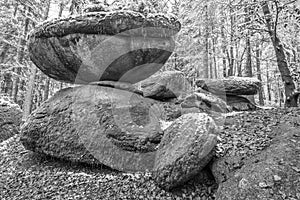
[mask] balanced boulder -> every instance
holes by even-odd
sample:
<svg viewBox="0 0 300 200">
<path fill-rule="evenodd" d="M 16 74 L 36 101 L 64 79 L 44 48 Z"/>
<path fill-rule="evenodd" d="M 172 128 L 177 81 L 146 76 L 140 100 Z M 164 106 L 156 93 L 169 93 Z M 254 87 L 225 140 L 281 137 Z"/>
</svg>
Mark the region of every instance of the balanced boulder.
<svg viewBox="0 0 300 200">
<path fill-rule="evenodd" d="M 212 118 L 210 118 L 207 114 L 201 113 L 189 113 L 191 114 L 186 114 L 175 120 L 165 131 L 164 135 L 160 144 L 159 144 L 155 162 L 154 173 L 154 179 L 159 186 L 167 190 L 169 190 L 186 182 L 199 173 L 208 163 L 212 158 L 214 154 L 214 148 L 217 142 L 216 131 L 216 126 Z"/>
<path fill-rule="evenodd" d="M 22 128 L 22 132 L 21 141 L 26 149 L 51 156 L 76 162 L 80 162 L 92 164 L 102 164 L 121 171 L 141 171 L 150 170 L 154 167 L 155 152 L 163 134 L 161 129 L 159 120 L 161 116 L 161 111 L 160 104 L 155 101 L 127 91 L 93 85 L 88 86 L 69 88 L 61 90 L 46 102 L 31 115 Z"/>
<path fill-rule="evenodd" d="M 168 59 L 172 53 L 175 47 L 175 43 L 171 37 L 180 30 L 180 24 L 177 19 L 156 14 L 150 15 L 146 17 L 143 14 L 131 11 L 115 11 L 113 12 L 94 12 L 45 22 L 33 30 L 29 37 L 28 47 L 31 60 L 35 63 L 38 68 L 50 77 L 60 81 L 71 83 L 84 84 L 97 81 L 117 81 L 135 83 L 147 78 L 159 70 Z"/>
<path fill-rule="evenodd" d="M 3 99 L 5 98 L 0 97 L 0 142 L 1 142 L 19 133 L 20 127 L 22 120 L 22 111 L 18 104 L 13 103 L 8 99 Z"/>
</svg>

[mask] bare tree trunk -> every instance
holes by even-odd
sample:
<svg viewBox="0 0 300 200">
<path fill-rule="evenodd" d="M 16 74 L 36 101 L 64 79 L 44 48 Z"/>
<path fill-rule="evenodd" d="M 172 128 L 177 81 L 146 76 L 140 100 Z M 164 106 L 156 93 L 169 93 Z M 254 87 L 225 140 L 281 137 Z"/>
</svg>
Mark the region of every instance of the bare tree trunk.
<svg viewBox="0 0 300 200">
<path fill-rule="evenodd" d="M 203 73 L 204 74 L 203 78 L 209 78 L 209 73 L 210 69 L 209 62 L 209 34 L 208 17 L 208 7 L 207 2 L 204 8 L 205 10 L 205 26 L 204 24 L 205 29 L 204 44 L 205 48 L 204 46 L 203 64 L 204 66 Z"/>
<path fill-rule="evenodd" d="M 216 51 L 216 47 L 215 49 L 216 43 L 217 43 L 215 38 L 214 37 L 212 41 L 213 45 L 212 43 L 213 58 L 213 65 L 215 77 L 213 78 L 218 78 L 218 71 L 217 66 Z"/>
<path fill-rule="evenodd" d="M 17 53 L 17 59 L 19 64 L 22 65 L 24 57 L 25 52 L 26 38 L 28 32 L 29 26 L 29 22 L 30 20 L 28 16 L 30 12 L 31 9 L 28 7 L 27 9 L 25 6 L 26 11 L 26 15 L 23 32 L 21 36 L 20 34 L 19 45 L 19 49 Z M 13 101 L 17 103 L 17 97 L 19 86 L 20 79 L 19 76 L 21 73 L 21 66 L 18 66 L 16 71 L 17 75 L 13 82 L 12 95 Z"/>
<path fill-rule="evenodd" d="M 30 114 L 32 110 L 33 93 L 34 89 L 36 76 L 37 72 L 37 68 L 35 66 L 31 66 L 31 71 L 30 76 L 26 93 L 25 98 L 24 106 L 23 121 L 25 121 Z M 46 9 L 44 17 L 45 21 L 48 17 L 50 8 L 51 0 L 48 0 L 47 2 Z M 35 26 L 35 24 L 32 25 Z"/>
<path fill-rule="evenodd" d="M 295 85 L 291 76 L 290 70 L 289 70 L 288 66 L 284 52 L 284 49 L 280 40 L 277 35 L 276 31 L 276 24 L 274 24 L 269 7 L 267 2 L 263 2 L 262 4 L 262 8 L 264 15 L 269 34 L 272 41 L 276 56 L 277 60 L 278 68 L 281 74 L 282 80 L 284 84 L 285 90 L 285 95 L 286 97 L 285 102 L 285 106 L 288 107 L 297 107 L 297 98 Z"/>
<path fill-rule="evenodd" d="M 225 29 L 224 25 L 225 23 L 223 9 L 221 12 L 222 17 L 220 18 L 222 18 L 221 23 L 221 29 L 222 45 L 222 57 L 223 73 L 223 77 L 227 77 L 227 73 L 226 58 L 226 40 L 225 33 L 224 29 Z"/>
<path fill-rule="evenodd" d="M 249 29 L 246 34 L 246 63 L 244 73 L 245 77 L 253 77 L 252 63 L 251 48 L 251 34 Z M 249 9 L 247 7 L 244 9 L 245 13 L 245 20 L 244 18 L 245 24 L 248 24 L 250 21 L 251 20 L 250 17 Z M 252 95 L 248 97 L 252 102 L 255 102 L 255 99 L 253 95 Z"/>
<path fill-rule="evenodd" d="M 32 66 L 32 67 L 29 80 L 27 91 L 25 96 L 24 109 L 23 117 L 23 121 L 25 121 L 30 114 L 32 109 L 33 91 L 34 89 L 35 79 L 37 72 L 37 68 L 34 66 Z"/>
<path fill-rule="evenodd" d="M 268 99 L 269 103 L 270 102 L 272 101 L 271 90 L 270 82 L 269 71 L 269 62 L 267 62 L 266 67 L 266 71 L 267 85 Z"/>
<path fill-rule="evenodd" d="M 229 67 L 228 72 L 228 76 L 233 76 L 234 62 L 234 42 L 235 26 L 234 28 L 235 19 L 232 6 L 232 2 L 230 0 L 230 46 L 228 55 Z"/>
<path fill-rule="evenodd" d="M 259 45 L 257 42 L 256 49 L 256 63 L 257 75 L 258 81 L 259 79 L 262 83 L 261 69 L 260 62 L 260 52 Z M 263 106 L 264 104 L 264 89 L 262 86 L 259 90 L 259 104 Z"/>
</svg>

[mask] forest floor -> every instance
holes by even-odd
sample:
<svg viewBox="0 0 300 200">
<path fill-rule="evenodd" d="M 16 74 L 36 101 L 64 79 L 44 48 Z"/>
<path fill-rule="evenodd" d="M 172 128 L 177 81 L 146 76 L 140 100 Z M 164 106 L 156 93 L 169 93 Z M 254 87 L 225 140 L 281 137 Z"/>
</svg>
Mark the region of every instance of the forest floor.
<svg viewBox="0 0 300 200">
<path fill-rule="evenodd" d="M 0 198 L 3 200 L 26 199 L 104 199 L 112 200 L 113 199 L 174 199 L 201 199 L 205 200 L 214 199 L 217 186 L 213 179 L 202 180 L 198 177 L 181 187 L 176 189 L 171 192 L 167 192 L 157 187 L 151 177 L 151 173 L 139 173 L 133 174 L 125 173 L 121 173 L 104 167 L 76 164 L 58 160 L 35 154 L 29 151 L 25 150 L 19 141 L 19 136 L 17 135 L 0 144 Z M 254 152 L 261 150 L 268 146 L 278 132 L 275 131 L 278 126 L 285 124 L 300 128 L 300 108 L 293 109 L 274 109 L 240 113 L 233 116 L 228 116 L 226 120 L 220 136 L 221 141 L 218 145 L 218 149 L 217 156 L 221 156 L 229 150 L 233 148 L 237 148 L 241 154 L 250 155 Z M 243 137 L 235 137 L 238 135 Z"/>
</svg>

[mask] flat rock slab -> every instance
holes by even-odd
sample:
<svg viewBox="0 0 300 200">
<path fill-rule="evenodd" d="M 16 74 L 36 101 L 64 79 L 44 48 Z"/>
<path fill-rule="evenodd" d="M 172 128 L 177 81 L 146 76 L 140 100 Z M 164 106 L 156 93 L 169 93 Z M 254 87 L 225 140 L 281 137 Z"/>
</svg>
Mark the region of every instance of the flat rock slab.
<svg viewBox="0 0 300 200">
<path fill-rule="evenodd" d="M 235 170 L 228 171 L 226 174 L 227 178 L 226 181 L 220 183 L 216 196 L 216 200 L 242 200 L 255 199 L 259 200 L 272 199 L 289 199 L 294 200 L 299 199 L 300 195 L 300 151 L 299 147 L 300 141 L 300 135 L 299 128 L 292 128 L 284 125 L 276 131 L 281 131 L 281 134 L 275 138 L 270 146 L 256 154 L 256 155 L 243 160 L 243 165 L 235 167 Z M 216 170 L 223 170 L 223 169 L 218 160 L 219 164 L 214 164 L 213 173 L 219 174 Z M 227 160 L 227 162 L 221 161 L 224 163 L 232 163 L 232 161 Z"/>
<path fill-rule="evenodd" d="M 154 172 L 154 179 L 159 186 L 167 190 L 169 190 L 186 182 L 199 173 L 208 163 L 212 159 L 214 151 L 213 150 L 217 142 L 217 138 L 215 134 L 216 126 L 212 118 L 210 118 L 207 114 L 201 113 L 192 113 L 190 114 L 186 114 L 175 120 L 166 130 L 162 140 L 158 147 L 158 151 L 156 156 Z"/>
<path fill-rule="evenodd" d="M 18 104 L 13 103 L 8 100 L 5 100 L 0 97 L 0 142 L 1 142 L 19 133 L 20 130 L 20 126 L 22 122 L 22 113 L 23 113 L 21 109 Z"/>
<path fill-rule="evenodd" d="M 187 80 L 182 72 L 178 71 L 163 71 L 165 72 L 158 73 L 136 84 L 136 85 L 141 88 L 138 88 L 143 91 L 143 96 L 159 100 L 164 100 L 174 98 L 183 97 L 190 93 L 192 89 L 191 88 L 191 83 Z"/>
<path fill-rule="evenodd" d="M 21 141 L 26 149 L 63 159 L 77 162 L 93 164 L 102 164 L 121 171 L 141 171 L 150 170 L 154 167 L 155 152 L 163 134 L 159 122 L 162 112 L 158 102 L 127 91 L 107 87 L 95 86 L 85 86 L 79 87 L 63 89 L 46 102 L 31 115 L 22 128 L 22 134 Z"/>
<path fill-rule="evenodd" d="M 261 83 L 258 79 L 254 78 L 242 77 L 226 77 L 228 78 L 220 79 L 199 79 L 196 81 L 196 85 L 201 88 L 214 94 L 231 95 L 253 95 L 257 94 L 260 87 L 261 87 Z"/>
</svg>

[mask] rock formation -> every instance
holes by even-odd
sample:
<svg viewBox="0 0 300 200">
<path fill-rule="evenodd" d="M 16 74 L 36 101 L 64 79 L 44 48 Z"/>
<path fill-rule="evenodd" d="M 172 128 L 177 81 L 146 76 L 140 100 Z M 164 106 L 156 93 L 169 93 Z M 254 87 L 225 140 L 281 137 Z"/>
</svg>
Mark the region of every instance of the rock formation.
<svg viewBox="0 0 300 200">
<path fill-rule="evenodd" d="M 173 117 L 177 111 L 164 111 L 165 103 L 143 97 L 143 92 L 131 84 L 145 79 L 157 72 L 168 59 L 174 48 L 174 43 L 172 36 L 180 30 L 180 24 L 177 19 L 159 14 L 151 14 L 146 17 L 140 13 L 129 11 L 97 12 L 101 8 L 91 9 L 86 9 L 86 14 L 48 21 L 35 28 L 30 34 L 28 46 L 31 60 L 47 75 L 59 81 L 84 84 L 84 86 L 69 88 L 61 90 L 31 114 L 22 128 L 21 141 L 26 148 L 32 151 L 67 160 L 92 164 L 103 164 L 121 171 L 139 171 L 152 170 L 154 164 L 157 147 L 163 135 L 161 127 L 161 120 Z"/>
<path fill-rule="evenodd" d="M 159 14 L 150 14 L 146 17 L 141 13 L 130 11 L 116 11 L 106 12 L 105 8 L 97 7 L 85 8 L 85 14 L 46 22 L 36 28 L 30 33 L 28 47 L 31 60 L 48 76 L 59 81 L 78 84 L 83 86 L 67 88 L 58 92 L 33 112 L 22 127 L 21 141 L 25 148 L 40 153 L 50 156 L 71 161 L 92 164 L 101 164 L 117 170 L 127 172 L 152 170 L 154 179 L 162 188 L 169 190 L 184 183 L 201 172 L 207 165 L 214 155 L 214 149 L 216 145 L 218 128 L 223 122 L 214 123 L 214 119 L 222 118 L 222 114 L 235 109 L 240 109 L 237 104 L 247 100 L 237 96 L 255 93 L 260 85 L 251 79 L 239 79 L 235 81 L 229 79 L 218 81 L 209 80 L 202 81 L 198 80 L 197 85 L 201 88 L 193 92 L 190 83 L 185 78 L 183 73 L 176 71 L 168 71 L 157 73 L 169 58 L 175 48 L 175 44 L 172 38 L 180 29 L 180 24 L 177 19 Z M 228 96 L 227 100 L 221 96 Z"/>
<path fill-rule="evenodd" d="M 254 110 L 258 107 L 245 96 L 254 95 L 258 93 L 260 86 L 261 88 L 261 83 L 258 79 L 254 78 L 242 77 L 229 77 L 222 79 L 198 79 L 195 84 L 202 90 L 208 91 L 214 95 L 218 96 L 224 100 L 230 106 L 231 106 L 234 111 L 241 111 Z"/>
<path fill-rule="evenodd" d="M 112 12 L 94 12 L 46 22 L 36 28 L 29 36 L 29 52 L 31 60 L 35 63 L 37 67 L 50 77 L 60 81 L 71 83 L 84 84 L 97 81 L 115 81 L 135 83 L 147 78 L 159 70 L 168 59 L 172 53 L 175 46 L 172 36 L 180 30 L 180 24 L 176 19 L 163 16 L 158 14 L 154 15 L 150 15 L 146 17 L 140 13 L 129 11 L 116 11 Z"/>
</svg>

